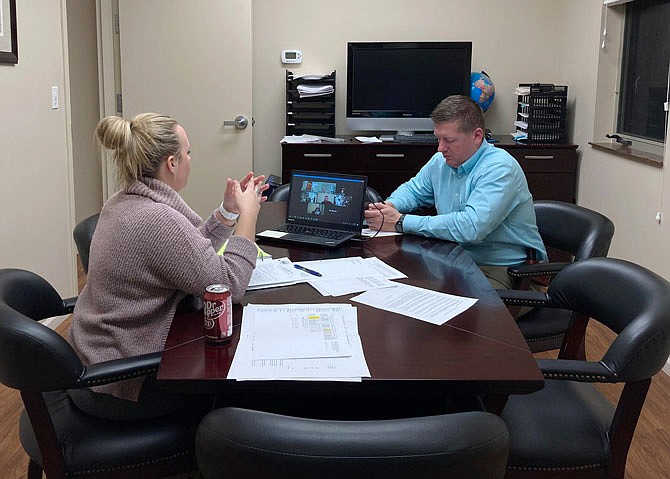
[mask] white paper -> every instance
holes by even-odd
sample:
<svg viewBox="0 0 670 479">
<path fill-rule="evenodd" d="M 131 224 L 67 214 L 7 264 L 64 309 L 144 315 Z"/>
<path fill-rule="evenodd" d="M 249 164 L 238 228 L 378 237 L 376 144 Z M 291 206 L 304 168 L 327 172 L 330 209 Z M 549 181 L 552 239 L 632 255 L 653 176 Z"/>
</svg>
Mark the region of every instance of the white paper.
<svg viewBox="0 0 670 479">
<path fill-rule="evenodd" d="M 407 316 L 434 324 L 441 325 L 469 308 L 476 303 L 478 299 L 456 296 L 400 283 L 392 288 L 376 289 L 367 291 L 350 299 L 367 305 Z"/>
<path fill-rule="evenodd" d="M 343 138 L 333 137 L 318 136 L 314 135 L 303 134 L 301 135 L 288 135 L 283 137 L 280 143 L 294 143 L 298 144 L 303 143 L 323 142 L 334 143 L 341 143 L 347 141 Z"/>
<path fill-rule="evenodd" d="M 356 136 L 355 139 L 362 143 L 380 143 L 383 141 L 377 137 L 372 137 Z"/>
<path fill-rule="evenodd" d="M 365 277 L 360 277 L 344 278 L 328 280 L 312 280 L 308 283 L 324 296 L 338 296 L 360 292 L 378 288 L 392 287 L 398 284 L 379 276 L 367 276 Z"/>
<path fill-rule="evenodd" d="M 345 357 L 318 358 L 310 359 L 287 359 L 257 360 L 252 357 L 252 336 L 254 332 L 254 323 L 245 321 L 252 309 L 260 305 L 247 305 L 243 313 L 243 319 L 240 339 L 228 375 L 228 379 L 245 380 L 302 380 L 361 381 L 361 377 L 371 377 L 364 357 L 362 345 L 358 333 L 356 308 L 349 304 L 328 304 L 300 305 L 274 305 L 285 308 L 294 306 L 301 308 L 312 306 L 315 311 L 335 311 L 342 315 L 346 331 L 346 336 L 351 352 L 351 356 Z"/>
<path fill-rule="evenodd" d="M 273 230 L 265 230 L 257 234 L 257 236 L 273 238 L 280 238 L 284 236 L 289 233 Z"/>
<path fill-rule="evenodd" d="M 370 237 L 380 237 L 395 236 L 402 235 L 402 233 L 394 232 L 380 231 L 378 232 L 369 228 L 366 228 L 361 231 L 361 236 Z"/>
<path fill-rule="evenodd" d="M 280 258 L 278 259 L 261 261 L 256 263 L 256 267 L 253 272 L 247 290 L 252 290 L 264 288 L 288 285 L 309 281 L 313 276 L 303 271 L 296 269 L 291 261 L 287 258 Z"/>
<path fill-rule="evenodd" d="M 285 306 L 279 305 L 253 305 L 246 316 L 244 322 L 253 322 L 252 351 L 252 358 L 257 359 L 285 359 L 339 357 L 350 356 L 351 352 L 346 336 L 346 330 L 342 313 L 332 308 L 315 308 L 309 305 L 300 306 L 296 305 Z"/>
<path fill-rule="evenodd" d="M 390 287 L 396 284 L 388 280 L 407 278 L 406 275 L 375 257 L 367 258 L 353 257 L 324 260 L 306 261 L 295 263 L 319 272 L 322 276 L 318 278 L 312 277 L 309 282 L 318 292 L 325 296 L 338 296 L 363 291 L 374 288 Z"/>
</svg>

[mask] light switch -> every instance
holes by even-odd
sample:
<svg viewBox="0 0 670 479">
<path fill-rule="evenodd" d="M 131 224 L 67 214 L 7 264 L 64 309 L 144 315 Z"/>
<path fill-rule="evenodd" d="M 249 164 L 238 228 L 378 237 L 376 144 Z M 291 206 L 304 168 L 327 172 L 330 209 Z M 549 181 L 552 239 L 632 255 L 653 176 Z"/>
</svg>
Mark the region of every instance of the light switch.
<svg viewBox="0 0 670 479">
<path fill-rule="evenodd" d="M 51 89 L 51 108 L 53 109 L 57 109 L 59 108 L 59 104 L 58 87 L 56 86 L 52 86 Z"/>
</svg>

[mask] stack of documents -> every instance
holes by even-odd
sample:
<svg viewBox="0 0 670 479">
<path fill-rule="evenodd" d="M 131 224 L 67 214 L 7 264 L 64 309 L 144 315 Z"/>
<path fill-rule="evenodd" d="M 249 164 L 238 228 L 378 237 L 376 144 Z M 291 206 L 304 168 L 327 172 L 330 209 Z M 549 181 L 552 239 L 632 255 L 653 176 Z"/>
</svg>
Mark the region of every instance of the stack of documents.
<svg viewBox="0 0 670 479">
<path fill-rule="evenodd" d="M 287 258 L 281 258 L 272 260 L 257 261 L 256 267 L 252 274 L 247 290 L 252 290 L 269 288 L 296 284 L 302 282 L 306 282 L 314 278 L 314 276 L 302 270 L 295 268 L 294 264 Z"/>
<path fill-rule="evenodd" d="M 391 287 L 397 285 L 390 280 L 406 278 L 405 274 L 391 267 L 375 257 L 367 258 L 353 257 L 335 259 L 297 262 L 293 263 L 287 258 L 281 258 L 272 260 L 258 261 L 251 278 L 247 290 L 252 290 L 269 288 L 307 282 L 324 296 L 337 296 L 359 292 L 377 288 Z"/>
<path fill-rule="evenodd" d="M 320 96 L 329 95 L 334 93 L 334 86 L 326 84 L 302 84 L 297 86 L 297 88 L 300 98 L 313 97 Z"/>
<path fill-rule="evenodd" d="M 294 144 L 309 143 L 318 142 L 341 143 L 346 141 L 343 138 L 319 136 L 315 135 L 302 134 L 300 135 L 287 135 L 283 137 L 280 141 L 280 143 L 290 143 Z"/>
<path fill-rule="evenodd" d="M 356 308 L 347 304 L 309 304 L 257 305 L 249 304 L 244 309 L 240 339 L 228 375 L 228 379 L 245 380 L 316 380 L 361 381 L 361 377 L 370 377 L 358 332 Z"/>
<path fill-rule="evenodd" d="M 308 280 L 309 284 L 324 296 L 339 296 L 373 289 L 391 287 L 397 285 L 390 280 L 408 278 L 405 274 L 386 264 L 376 257 L 365 258 L 359 257 L 348 257 L 334 259 L 296 262 L 297 265 L 318 273 L 318 277 L 313 276 Z"/>
<path fill-rule="evenodd" d="M 350 300 L 381 309 L 435 324 L 441 325 L 469 308 L 476 303 L 477 299 L 458 296 L 391 281 L 408 277 L 406 275 L 376 258 L 347 257 L 334 259 L 297 262 L 293 263 L 287 258 L 258 262 L 251 278 L 248 290 L 267 288 L 306 282 L 324 296 L 338 296 L 355 293 L 364 292 Z"/>
<path fill-rule="evenodd" d="M 519 86 L 515 88 L 515 94 L 518 95 L 529 95 L 530 93 L 530 86 Z"/>
</svg>

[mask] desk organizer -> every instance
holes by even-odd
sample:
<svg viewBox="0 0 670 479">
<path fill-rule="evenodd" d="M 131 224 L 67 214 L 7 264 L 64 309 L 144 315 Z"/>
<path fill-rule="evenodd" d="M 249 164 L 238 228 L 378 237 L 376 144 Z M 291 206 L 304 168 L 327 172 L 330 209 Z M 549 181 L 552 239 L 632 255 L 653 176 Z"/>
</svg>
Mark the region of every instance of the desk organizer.
<svg viewBox="0 0 670 479">
<path fill-rule="evenodd" d="M 335 137 L 335 89 L 336 75 L 335 71 L 328 75 L 309 75 L 302 77 L 295 77 L 291 71 L 286 70 L 286 135 L 296 135 L 307 134 L 321 136 Z M 316 91 L 307 97 L 299 91 L 306 89 Z"/>
<path fill-rule="evenodd" d="M 529 144 L 537 144 L 546 143 L 551 144 L 566 143 L 567 86 L 550 84 L 528 83 L 520 83 L 518 89 L 517 117 L 515 123 L 516 129 L 515 138 Z"/>
</svg>

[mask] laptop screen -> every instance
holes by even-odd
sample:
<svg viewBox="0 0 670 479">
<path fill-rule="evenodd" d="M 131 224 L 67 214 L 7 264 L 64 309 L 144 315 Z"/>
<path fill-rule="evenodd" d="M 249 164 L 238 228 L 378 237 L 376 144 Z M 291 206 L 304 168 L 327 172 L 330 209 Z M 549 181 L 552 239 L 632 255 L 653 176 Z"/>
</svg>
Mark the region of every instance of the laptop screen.
<svg viewBox="0 0 670 479">
<path fill-rule="evenodd" d="M 363 217 L 363 207 L 366 195 L 367 183 L 367 176 L 293 170 L 291 178 L 290 196 L 287 207 L 287 223 L 307 225 L 358 232 L 362 229 Z"/>
</svg>

